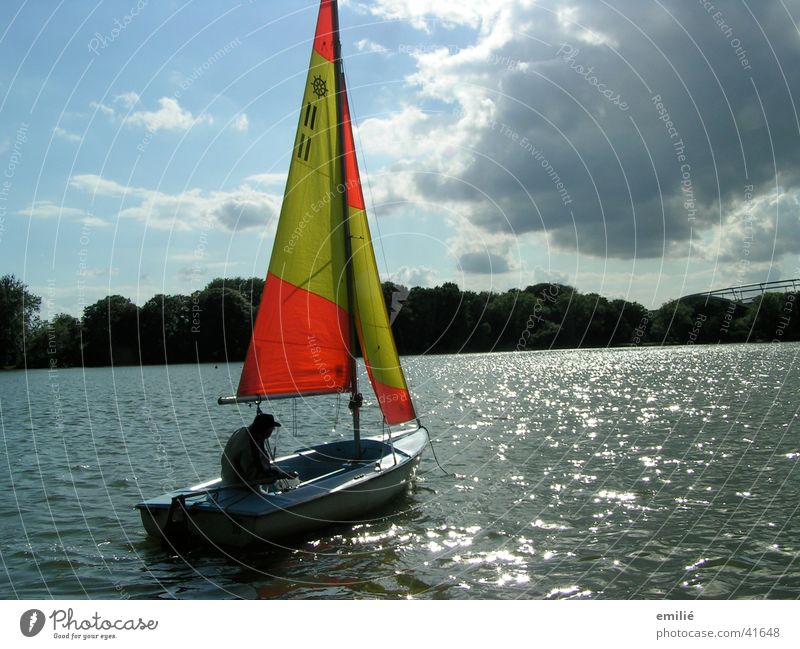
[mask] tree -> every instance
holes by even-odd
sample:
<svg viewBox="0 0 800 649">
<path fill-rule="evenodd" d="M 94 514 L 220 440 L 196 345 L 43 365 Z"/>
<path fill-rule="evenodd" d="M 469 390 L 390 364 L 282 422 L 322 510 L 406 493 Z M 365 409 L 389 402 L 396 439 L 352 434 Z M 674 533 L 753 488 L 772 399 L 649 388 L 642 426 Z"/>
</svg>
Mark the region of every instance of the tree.
<svg viewBox="0 0 800 649">
<path fill-rule="evenodd" d="M 468 318 L 468 311 L 464 307 L 465 298 L 467 299 L 468 292 L 463 293 L 455 283 L 448 282 L 439 287 L 434 288 L 431 295 L 434 312 L 433 320 L 438 324 L 437 328 L 439 333 L 435 342 L 434 351 L 441 353 L 454 353 L 462 350 L 467 340 L 471 328 Z"/>
<path fill-rule="evenodd" d="M 800 315 L 798 304 L 798 293 L 781 293 L 771 292 L 762 294 L 754 300 L 745 314 L 733 324 L 733 338 L 739 340 L 750 342 L 774 342 L 797 340 Z"/>
<path fill-rule="evenodd" d="M 565 284 L 543 283 L 499 293 L 467 291 L 449 282 L 433 288 L 407 288 L 387 281 L 381 287 L 400 354 L 476 352 L 639 344 L 647 342 L 675 344 L 745 341 L 787 341 L 800 339 L 800 296 L 796 293 L 766 293 L 747 305 L 713 297 L 693 295 L 666 303 L 653 314 L 638 303 L 617 299 L 611 301 L 595 293 L 584 294 Z M 105 298 L 85 309 L 82 322 L 62 313 L 49 322 L 39 323 L 37 312 L 41 299 L 10 274 L 0 281 L 0 363 L 5 366 L 23 362 L 23 336 L 26 346 L 24 359 L 28 367 L 47 367 L 55 357 L 60 366 L 112 364 L 241 361 L 246 353 L 265 282 L 258 278 L 218 278 L 193 295 L 155 295 L 139 309 L 128 299 L 118 295 Z"/>
<path fill-rule="evenodd" d="M 192 321 L 192 331 L 201 361 L 242 361 L 246 354 L 252 332 L 251 317 L 251 306 L 247 299 L 237 290 L 230 288 L 213 288 L 202 291 L 196 298 L 199 309 Z"/>
<path fill-rule="evenodd" d="M 662 305 L 654 316 L 651 328 L 651 339 L 660 344 L 669 343 L 686 344 L 689 340 L 689 336 L 693 329 L 695 319 L 694 310 L 688 305 L 678 300 L 673 300 Z"/>
<path fill-rule="evenodd" d="M 643 305 L 636 303 L 632 303 L 619 299 L 615 299 L 611 303 L 616 319 L 610 344 L 617 345 L 631 344 L 638 339 L 638 344 L 645 338 L 649 329 L 650 319 L 647 311 Z"/>
<path fill-rule="evenodd" d="M 80 321 L 71 315 L 60 313 L 50 321 L 45 321 L 35 328 L 26 341 L 26 355 L 28 367 L 74 367 L 82 365 L 81 342 L 82 335 Z"/>
<path fill-rule="evenodd" d="M 31 334 L 34 327 L 37 323 L 37 316 L 41 303 L 41 298 L 29 292 L 27 286 L 13 275 L 9 274 L 0 278 L 0 367 L 21 365 L 24 357 L 24 339 Z"/>
<path fill-rule="evenodd" d="M 139 357 L 138 309 L 129 299 L 119 295 L 113 295 L 102 299 L 84 309 L 82 321 L 84 337 L 84 363 L 91 366 L 135 364 Z"/>
<path fill-rule="evenodd" d="M 512 322 L 516 303 L 519 295 L 519 291 L 508 291 L 501 294 L 493 294 L 488 301 L 482 320 L 488 324 L 491 332 L 491 337 L 493 344 L 493 349 L 514 349 L 518 342 L 520 337 L 525 329 L 525 323 L 529 315 L 526 309 L 521 309 L 518 313 L 522 316 L 519 322 Z"/>
<path fill-rule="evenodd" d="M 494 346 L 494 341 L 492 338 L 492 328 L 490 323 L 485 318 L 491 296 L 489 292 L 474 293 L 470 292 L 465 292 L 465 305 L 464 310 L 467 314 L 471 329 L 470 333 L 470 337 L 466 345 L 466 351 L 490 351 Z"/>
<path fill-rule="evenodd" d="M 169 295 L 159 294 L 147 301 L 139 311 L 139 325 L 141 345 L 141 363 L 146 364 L 181 363 L 195 361 L 195 353 L 192 341 L 192 316 L 200 311 L 196 300 L 184 295 Z"/>
<path fill-rule="evenodd" d="M 251 307 L 251 311 L 252 321 L 255 322 L 255 318 L 259 307 L 265 284 L 265 280 L 261 278 L 255 277 L 249 278 L 236 277 L 232 278 L 215 278 L 202 290 L 207 291 L 213 289 L 232 289 L 238 291 L 247 300 Z"/>
</svg>

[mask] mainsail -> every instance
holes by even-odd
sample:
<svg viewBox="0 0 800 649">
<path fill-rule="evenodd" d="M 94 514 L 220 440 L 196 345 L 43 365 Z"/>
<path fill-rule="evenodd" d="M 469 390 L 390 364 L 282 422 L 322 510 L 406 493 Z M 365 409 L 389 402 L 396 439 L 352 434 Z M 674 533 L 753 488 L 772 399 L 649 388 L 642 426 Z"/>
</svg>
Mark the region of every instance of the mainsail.
<svg viewBox="0 0 800 649">
<path fill-rule="evenodd" d="M 416 417 L 399 360 L 386 311 L 366 215 L 343 76 L 337 72 L 334 21 L 335 2 L 322 0 L 287 184 L 263 295 L 236 396 L 275 397 L 354 391 L 351 357 L 350 318 L 353 318 L 368 373 L 386 422 L 394 425 Z M 345 238 L 348 230 L 350 235 L 350 269 Z M 352 295 L 348 295 L 347 273 L 351 274 Z M 344 222 L 346 195 L 348 223 Z M 339 146 L 339 131 L 345 141 Z"/>
<path fill-rule="evenodd" d="M 345 256 L 342 193 L 336 189 L 341 175 L 338 162 L 336 91 L 334 60 L 332 7 L 328 0 L 321 5 L 283 203 L 263 294 L 237 392 L 238 396 L 306 395 L 349 390 L 350 384 L 349 304 L 345 283 Z"/>
</svg>

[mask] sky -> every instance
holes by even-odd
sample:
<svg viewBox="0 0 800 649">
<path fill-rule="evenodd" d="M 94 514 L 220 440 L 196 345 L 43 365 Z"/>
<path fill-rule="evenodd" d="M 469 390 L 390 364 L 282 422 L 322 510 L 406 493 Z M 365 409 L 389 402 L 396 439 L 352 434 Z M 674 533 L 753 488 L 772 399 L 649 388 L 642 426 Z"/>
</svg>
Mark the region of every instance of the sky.
<svg viewBox="0 0 800 649">
<path fill-rule="evenodd" d="M 800 277 L 800 57 L 800 1 L 728 0 L 340 0 L 342 47 L 366 197 L 381 278 L 428 287 L 452 280 L 464 289 L 502 291 L 543 281 L 559 281 L 612 298 L 626 298 L 653 307 L 686 294 L 761 281 Z M 122 294 L 140 305 L 157 293 L 191 293 L 215 277 L 265 276 L 288 167 L 316 19 L 317 1 L 172 2 L 168 1 L 69 2 L 4 0 L 0 31 L 0 274 L 13 273 L 44 299 L 43 315 L 74 314 L 108 294 Z"/>
</svg>

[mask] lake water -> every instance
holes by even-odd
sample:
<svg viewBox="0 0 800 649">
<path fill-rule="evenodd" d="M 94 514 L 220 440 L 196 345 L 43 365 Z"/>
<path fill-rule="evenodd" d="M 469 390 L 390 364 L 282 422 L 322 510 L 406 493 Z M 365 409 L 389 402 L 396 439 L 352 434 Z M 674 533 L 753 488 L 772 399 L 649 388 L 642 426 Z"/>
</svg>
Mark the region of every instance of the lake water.
<svg viewBox="0 0 800 649">
<path fill-rule="evenodd" d="M 0 519 L 0 592 L 8 598 L 639 598 L 800 598 L 800 453 L 798 344 L 569 351 L 414 357 L 403 360 L 420 416 L 431 432 L 437 457 L 450 476 L 439 470 L 428 447 L 412 492 L 374 519 L 354 527 L 330 528 L 293 544 L 231 554 L 205 547 L 176 555 L 145 536 L 134 503 L 174 487 L 195 484 L 218 475 L 220 450 L 232 430 L 253 418 L 248 407 L 216 406 L 216 398 L 237 383 L 240 364 L 16 372 L 0 372 L 0 424 L 3 438 Z M 277 439 L 280 453 L 347 433 L 347 407 L 334 398 L 276 402 L 274 412 L 285 425 Z M 363 411 L 368 423 L 378 421 L 374 406 Z"/>
</svg>

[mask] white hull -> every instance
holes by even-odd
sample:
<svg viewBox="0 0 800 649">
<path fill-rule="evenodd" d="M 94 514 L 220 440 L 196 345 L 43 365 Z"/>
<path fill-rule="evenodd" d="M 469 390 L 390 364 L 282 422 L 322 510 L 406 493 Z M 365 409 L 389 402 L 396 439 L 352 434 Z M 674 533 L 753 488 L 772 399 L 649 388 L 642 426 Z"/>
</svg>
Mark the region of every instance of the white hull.
<svg viewBox="0 0 800 649">
<path fill-rule="evenodd" d="M 221 488 L 219 480 L 163 495 L 139 504 L 143 525 L 150 535 L 174 541 L 176 536 L 217 545 L 243 547 L 274 539 L 299 535 L 331 524 L 355 522 L 371 511 L 381 507 L 405 491 L 412 480 L 422 452 L 428 440 L 427 430 L 421 428 L 396 437 L 393 446 L 375 439 L 362 440 L 363 460 L 353 461 L 351 457 L 354 447 L 352 442 L 329 444 L 303 450 L 275 461 L 283 469 L 299 471 L 301 483 L 289 490 L 258 493 L 237 488 Z"/>
</svg>

